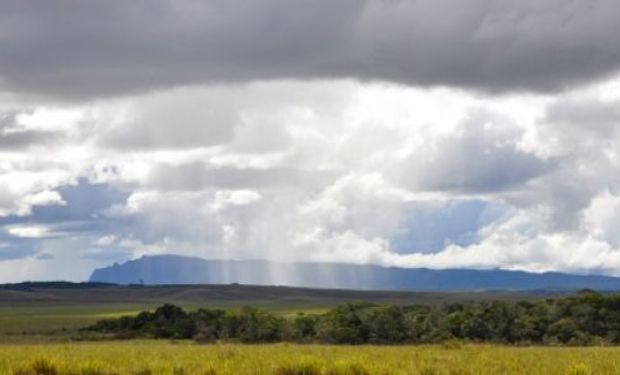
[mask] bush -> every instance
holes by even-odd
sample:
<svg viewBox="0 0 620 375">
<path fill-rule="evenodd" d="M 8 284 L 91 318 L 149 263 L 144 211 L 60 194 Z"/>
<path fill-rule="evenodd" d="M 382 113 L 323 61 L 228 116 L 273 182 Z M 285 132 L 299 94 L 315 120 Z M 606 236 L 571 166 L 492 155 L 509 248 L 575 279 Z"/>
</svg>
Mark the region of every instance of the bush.
<svg viewBox="0 0 620 375">
<path fill-rule="evenodd" d="M 165 305 L 152 312 L 143 312 L 133 317 L 128 316 L 115 319 L 103 320 L 81 332 L 86 335 L 96 333 L 103 337 L 125 338 L 144 337 L 179 339 L 195 339 L 199 344 L 223 340 L 232 340 L 250 343 L 289 341 L 337 344 L 362 344 L 443 343 L 446 348 L 457 349 L 461 345 L 450 340 L 463 340 L 469 342 L 486 342 L 508 344 L 589 345 L 620 344 L 620 296 L 583 293 L 578 296 L 540 301 L 511 303 L 507 302 L 476 302 L 438 306 L 386 306 L 367 303 L 351 303 L 339 306 L 323 314 L 298 315 L 292 318 L 284 318 L 250 307 L 235 311 L 201 309 L 194 312 L 186 312 L 178 306 Z"/>
</svg>

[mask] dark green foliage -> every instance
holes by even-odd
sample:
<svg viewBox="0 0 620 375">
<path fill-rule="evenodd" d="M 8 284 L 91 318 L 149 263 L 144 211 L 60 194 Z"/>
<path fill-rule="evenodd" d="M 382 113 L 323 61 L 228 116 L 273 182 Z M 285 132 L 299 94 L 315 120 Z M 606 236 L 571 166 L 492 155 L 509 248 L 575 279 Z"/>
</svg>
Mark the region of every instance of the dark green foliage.
<svg viewBox="0 0 620 375">
<path fill-rule="evenodd" d="M 603 295 L 587 290 L 573 297 L 533 302 L 475 302 L 464 304 L 452 304 L 439 307 L 421 306 L 395 306 L 366 303 L 351 303 L 340 306 L 325 313 L 312 315 L 300 314 L 291 318 L 283 318 L 248 306 L 238 311 L 213 310 L 203 309 L 188 313 L 173 305 L 165 305 L 152 312 L 143 312 L 133 317 L 125 317 L 100 321 L 86 330 L 113 334 L 119 337 L 192 338 L 198 341 L 235 340 L 251 343 L 285 341 L 330 343 L 337 344 L 365 344 L 435 343 L 449 340 L 514 344 L 543 344 L 586 345 L 596 343 L 620 344 L 620 295 Z"/>
<path fill-rule="evenodd" d="M 408 328 L 409 324 L 407 317 L 403 308 L 398 306 L 381 306 L 371 309 L 366 318 L 368 329 L 368 342 L 378 344 L 393 344 L 405 342 L 408 338 Z"/>
<path fill-rule="evenodd" d="M 288 338 L 289 338 L 295 341 L 302 341 L 310 339 L 316 337 L 316 332 L 317 324 L 319 320 L 319 316 L 315 315 L 307 315 L 300 312 L 292 321 L 290 325 L 289 323 Z"/>
<path fill-rule="evenodd" d="M 316 329 L 318 339 L 323 342 L 338 344 L 360 344 L 368 341 L 370 328 L 368 327 L 369 320 L 366 316 L 374 305 L 367 303 L 356 303 L 354 304 L 347 304 L 336 308 L 324 314 L 318 322 Z"/>
<path fill-rule="evenodd" d="M 256 309 L 254 308 L 246 307 L 241 310 L 237 316 L 237 325 L 236 329 L 238 337 L 242 342 L 254 343 L 255 342 L 273 342 L 281 340 L 284 323 L 283 318 L 278 318 L 268 313 Z"/>
</svg>

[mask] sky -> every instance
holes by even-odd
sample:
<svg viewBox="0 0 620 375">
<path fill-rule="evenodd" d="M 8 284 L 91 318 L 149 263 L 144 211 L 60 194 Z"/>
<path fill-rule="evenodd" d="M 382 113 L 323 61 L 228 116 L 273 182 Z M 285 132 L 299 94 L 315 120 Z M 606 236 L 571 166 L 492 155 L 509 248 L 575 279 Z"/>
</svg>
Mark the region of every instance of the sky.
<svg viewBox="0 0 620 375">
<path fill-rule="evenodd" d="M 31 280 L 86 280 L 92 269 L 148 255 L 173 253 L 215 259 L 342 262 L 405 267 L 503 269 L 620 275 L 620 2 L 613 0 L 217 0 L 57 1 L 7 0 L 0 2 L 0 282 Z"/>
</svg>

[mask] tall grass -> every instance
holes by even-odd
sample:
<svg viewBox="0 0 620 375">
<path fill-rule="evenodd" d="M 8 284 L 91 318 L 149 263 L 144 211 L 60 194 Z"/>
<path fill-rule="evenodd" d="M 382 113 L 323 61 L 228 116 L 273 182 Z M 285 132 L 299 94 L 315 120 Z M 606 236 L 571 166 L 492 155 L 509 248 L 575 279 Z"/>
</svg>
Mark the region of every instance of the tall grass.
<svg viewBox="0 0 620 375">
<path fill-rule="evenodd" d="M 33 372 L 37 375 L 57 375 L 58 373 L 57 366 L 52 359 L 44 358 L 39 358 L 35 359 L 32 365 Z"/>
<path fill-rule="evenodd" d="M 322 375 L 323 372 L 320 365 L 314 362 L 304 361 L 298 363 L 281 365 L 274 370 L 274 375 Z"/>
<path fill-rule="evenodd" d="M 488 374 L 577 375 L 620 374 L 620 348 L 610 347 L 565 348 L 553 347 L 508 347 L 470 344 L 423 346 L 336 346 L 280 344 L 268 345 L 242 345 L 228 344 L 196 345 L 190 342 L 145 341 L 139 341 L 27 345 L 0 345 L 0 375 L 245 375 L 459 375 Z"/>
</svg>

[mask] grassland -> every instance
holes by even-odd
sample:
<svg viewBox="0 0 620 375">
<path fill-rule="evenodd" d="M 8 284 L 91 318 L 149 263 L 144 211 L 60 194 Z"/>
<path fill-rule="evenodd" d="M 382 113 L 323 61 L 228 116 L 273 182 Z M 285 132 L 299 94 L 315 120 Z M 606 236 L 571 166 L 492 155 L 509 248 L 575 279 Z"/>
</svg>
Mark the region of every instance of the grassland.
<svg viewBox="0 0 620 375">
<path fill-rule="evenodd" d="M 434 304 L 468 300 L 508 300 L 542 298 L 538 295 L 470 293 L 466 294 L 334 291 L 286 288 L 232 286 L 197 286 L 193 287 L 114 287 L 75 289 L 34 288 L 26 290 L 0 289 L 0 375 L 65 374 L 83 375 L 126 374 L 144 375 L 155 374 L 190 374 L 211 375 L 234 374 L 303 375 L 405 374 L 409 375 L 456 374 L 620 374 L 620 348 L 606 347 L 569 348 L 549 347 L 511 347 L 449 343 L 444 345 L 416 346 L 340 346 L 283 344 L 265 345 L 218 344 L 200 345 L 190 341 L 145 340 L 94 342 L 73 342 L 72 338 L 79 328 L 101 319 L 133 314 L 144 309 L 153 309 L 163 303 L 174 303 L 189 310 L 199 307 L 224 308 L 252 305 L 277 314 L 288 315 L 298 311 L 319 312 L 347 301 L 368 300 L 385 303 L 411 303 Z"/>
<path fill-rule="evenodd" d="M 390 304 L 439 304 L 463 301 L 486 300 L 507 300 L 538 299 L 560 294 L 556 293 L 513 293 L 507 292 L 465 293 L 410 292 L 341 290 L 239 285 L 184 285 L 162 286 L 127 286 L 43 283 L 0 285 L 0 343 L 23 343 L 68 342 L 78 329 L 102 319 L 135 314 L 140 311 L 151 310 L 165 303 L 172 303 L 190 311 L 199 307 L 218 308 L 238 308 L 244 306 L 255 306 L 262 310 L 281 315 L 292 315 L 298 312 L 320 313 L 343 303 L 355 301 L 366 301 Z"/>
<path fill-rule="evenodd" d="M 523 347 L 508 347 L 481 345 L 409 346 L 353 346 L 295 345 L 280 344 L 274 345 L 239 345 L 231 344 L 197 345 L 190 342 L 144 341 L 125 341 L 110 343 L 84 343 L 0 346 L 0 374 L 36 374 L 36 369 L 45 374 L 171 374 L 210 374 L 272 374 L 276 375 L 301 374 L 309 375 L 322 374 L 405 374 L 409 375 L 454 374 L 538 374 L 542 375 L 563 374 L 620 374 L 620 348 L 591 347 L 587 348 Z"/>
<path fill-rule="evenodd" d="M 57 306 L 37 306 L 33 305 L 23 306 L 0 306 L 0 343 L 20 343 L 65 342 L 70 340 L 77 332 L 79 328 L 92 324 L 98 320 L 134 314 L 144 309 L 150 309 L 155 307 L 147 304 L 137 305 L 122 304 L 100 305 L 78 305 L 73 304 Z"/>
</svg>

